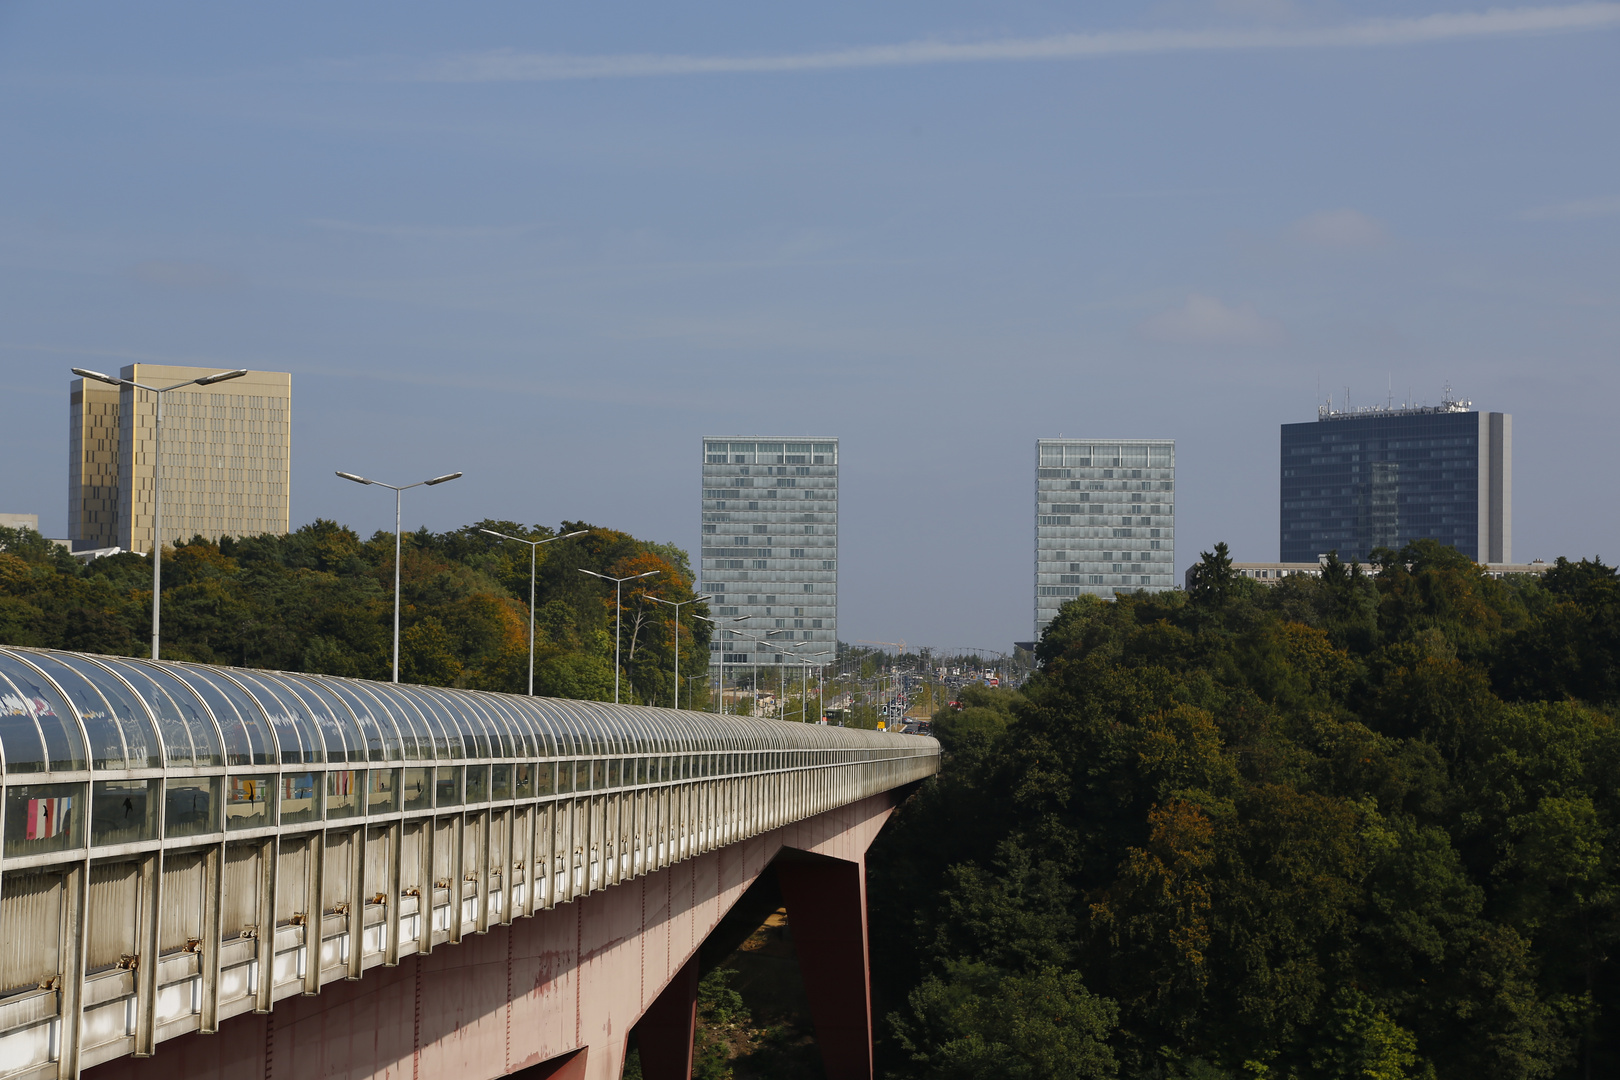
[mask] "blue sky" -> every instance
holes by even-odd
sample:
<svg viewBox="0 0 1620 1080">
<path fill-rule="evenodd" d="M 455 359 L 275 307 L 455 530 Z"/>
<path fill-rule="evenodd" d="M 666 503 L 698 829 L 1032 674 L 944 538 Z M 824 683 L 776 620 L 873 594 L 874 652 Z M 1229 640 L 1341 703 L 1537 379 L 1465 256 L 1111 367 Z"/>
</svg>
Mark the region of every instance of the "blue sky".
<svg viewBox="0 0 1620 1080">
<path fill-rule="evenodd" d="M 389 499 L 334 478 L 336 468 L 402 482 L 460 468 L 465 479 L 408 497 L 407 523 L 448 529 L 485 516 L 543 522 L 578 518 L 696 547 L 699 436 L 740 431 L 830 434 L 842 438 L 841 636 L 997 648 L 1030 633 L 1033 441 L 1039 436 L 1175 437 L 1179 448 L 1178 564 L 1223 538 L 1245 560 L 1277 557 L 1277 425 L 1311 418 L 1318 397 L 1438 401 L 1443 387 L 1516 418 L 1515 556 L 1620 555 L 1615 410 L 1620 384 L 1620 5 L 1333 4 L 1296 0 L 1168 0 L 1162 4 L 926 3 L 779 5 L 0 4 L 0 456 L 0 511 L 40 513 L 47 534 L 66 528 L 67 369 L 153 360 L 294 372 L 294 523 L 330 516 L 368 532 L 389 525 Z"/>
</svg>

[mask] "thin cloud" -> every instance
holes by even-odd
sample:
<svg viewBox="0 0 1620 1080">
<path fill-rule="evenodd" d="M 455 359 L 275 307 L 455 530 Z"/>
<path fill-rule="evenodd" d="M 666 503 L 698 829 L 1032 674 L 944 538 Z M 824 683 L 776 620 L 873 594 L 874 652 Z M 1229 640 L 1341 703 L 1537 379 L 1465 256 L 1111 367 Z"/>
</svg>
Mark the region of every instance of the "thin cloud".
<svg viewBox="0 0 1620 1080">
<path fill-rule="evenodd" d="M 1568 221 L 1620 215 L 1620 195 L 1577 201 L 1540 207 L 1528 211 L 1524 216 L 1530 220 Z"/>
<path fill-rule="evenodd" d="M 646 54 L 580 56 L 503 50 L 450 57 L 404 74 L 406 79 L 443 82 L 511 82 L 664 77 L 712 74 L 779 73 L 1001 61 L 1061 60 L 1125 55 L 1299 49 L 1389 47 L 1484 38 L 1599 30 L 1620 26 L 1620 2 L 1515 8 L 1368 21 L 1317 28 L 1259 27 L 1236 29 L 1130 31 L 1068 34 L 971 43 L 924 41 L 806 53 L 759 56 L 710 56 Z"/>
<path fill-rule="evenodd" d="M 1294 223 L 1291 232 L 1296 239 L 1317 247 L 1345 250 L 1362 250 L 1380 247 L 1389 241 L 1388 231 L 1380 221 L 1350 208 L 1343 208 L 1310 215 Z"/>
<path fill-rule="evenodd" d="M 511 238 L 531 231 L 537 226 L 527 225 L 499 226 L 446 226 L 362 223 L 331 219 L 311 219 L 310 224 L 323 230 L 400 239 L 468 239 Z"/>
<path fill-rule="evenodd" d="M 1252 307 L 1230 307 L 1213 297 L 1192 293 L 1184 306 L 1161 313 L 1149 319 L 1142 325 L 1142 332 L 1151 339 L 1177 344 L 1198 345 L 1235 345 L 1252 346 L 1277 344 L 1286 338 L 1281 324 L 1258 314 Z"/>
<path fill-rule="evenodd" d="M 139 263 L 129 268 L 129 275 L 141 284 L 173 289 L 198 290 L 215 290 L 227 288 L 240 284 L 240 277 L 231 270 L 210 263 L 163 260 L 151 260 Z"/>
</svg>

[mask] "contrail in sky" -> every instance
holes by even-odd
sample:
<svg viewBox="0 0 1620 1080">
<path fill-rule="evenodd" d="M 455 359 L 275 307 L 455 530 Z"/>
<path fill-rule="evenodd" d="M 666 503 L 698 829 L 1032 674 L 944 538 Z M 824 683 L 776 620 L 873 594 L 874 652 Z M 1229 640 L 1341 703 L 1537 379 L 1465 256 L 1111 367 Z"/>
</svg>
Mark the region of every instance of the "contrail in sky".
<svg viewBox="0 0 1620 1080">
<path fill-rule="evenodd" d="M 1397 46 L 1498 37 L 1597 30 L 1620 26 L 1620 3 L 1591 3 L 1560 6 L 1529 7 L 1377 20 L 1315 28 L 1258 28 L 1215 30 L 1158 30 L 1081 33 L 967 43 L 924 41 L 817 52 L 756 56 L 713 56 L 640 54 L 586 56 L 531 53 L 507 50 L 454 56 L 415 70 L 414 79 L 449 82 L 495 82 L 664 77 L 711 74 L 779 73 L 1003 61 L 1056 60 L 1144 54 Z"/>
</svg>

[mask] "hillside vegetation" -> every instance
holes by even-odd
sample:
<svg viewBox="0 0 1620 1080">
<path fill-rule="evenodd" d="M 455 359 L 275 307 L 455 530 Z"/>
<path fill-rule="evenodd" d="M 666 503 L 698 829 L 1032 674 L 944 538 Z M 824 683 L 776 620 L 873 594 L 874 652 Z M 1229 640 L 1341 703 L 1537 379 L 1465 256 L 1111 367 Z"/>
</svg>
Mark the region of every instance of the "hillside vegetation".
<svg viewBox="0 0 1620 1080">
<path fill-rule="evenodd" d="M 673 701 L 673 648 L 679 632 L 683 660 L 701 672 L 709 635 L 703 604 L 682 607 L 678 631 L 670 607 L 643 601 L 644 594 L 680 601 L 692 598 L 692 573 L 684 550 L 571 521 L 556 530 L 485 520 L 465 529 L 438 534 L 422 530 L 405 536 L 401 564 L 401 679 L 407 682 L 517 692 L 527 688 L 530 547 L 478 532 L 479 527 L 534 540 L 581 530 L 587 535 L 541 546 L 536 600 L 536 693 L 582 699 L 612 700 L 615 596 L 611 585 L 578 572 L 580 568 L 620 577 L 657 569 L 656 576 L 625 584 L 622 617 L 624 699 L 668 705 Z M 162 612 L 162 658 L 382 679 L 389 679 L 392 653 L 394 535 L 382 531 L 365 541 L 347 527 L 321 519 L 290 534 L 193 541 L 164 550 Z M 152 568 L 150 558 L 128 552 L 82 564 L 30 531 L 0 528 L 0 643 L 136 656 L 149 655 Z"/>
<path fill-rule="evenodd" d="M 890 1010 L 884 1053 L 893 1077 L 1455 1078 L 1463 1080 L 1614 1075 L 1617 1067 L 1620 759 L 1614 711 L 1620 692 L 1620 581 L 1601 561 L 1559 562 L 1540 580 L 1493 581 L 1455 551 L 1420 542 L 1365 569 L 1332 563 L 1321 580 L 1294 578 L 1268 589 L 1233 576 L 1224 546 L 1203 557 L 1192 592 L 1070 602 L 1039 642 L 1040 672 L 1019 692 L 969 690 L 962 711 L 936 717 L 946 766 L 906 807 L 869 858 L 879 1001 Z"/>
</svg>

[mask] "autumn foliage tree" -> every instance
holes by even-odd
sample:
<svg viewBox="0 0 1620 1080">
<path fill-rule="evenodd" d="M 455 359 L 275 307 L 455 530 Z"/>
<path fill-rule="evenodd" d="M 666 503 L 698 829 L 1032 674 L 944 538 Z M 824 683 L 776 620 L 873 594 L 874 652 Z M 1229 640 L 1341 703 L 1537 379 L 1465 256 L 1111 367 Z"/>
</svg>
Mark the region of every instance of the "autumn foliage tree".
<svg viewBox="0 0 1620 1080">
<path fill-rule="evenodd" d="M 621 575 L 626 565 L 660 569 L 649 588 L 672 598 L 691 598 L 691 576 L 684 551 L 576 521 L 554 529 L 502 521 L 484 521 L 447 533 L 417 532 L 405 535 L 401 565 L 401 677 L 410 682 L 516 692 L 526 689 L 529 659 L 529 548 L 482 533 L 483 528 L 536 540 L 573 532 L 586 534 L 538 548 L 535 614 L 535 692 L 564 697 L 610 700 L 613 685 L 611 592 L 604 608 L 599 582 L 577 572 L 579 567 Z M 207 540 L 200 537 L 165 548 L 163 609 L 165 658 L 381 679 L 391 676 L 395 537 L 381 531 L 367 540 L 335 522 L 318 520 L 289 534 Z M 146 654 L 151 601 L 151 560 L 130 552 L 81 564 L 30 531 L 0 529 L 0 642 L 137 656 Z M 656 676 L 672 666 L 672 630 L 629 590 L 625 624 L 631 627 L 631 700 L 670 700 L 670 682 Z M 682 608 L 683 640 L 694 651 L 708 649 L 701 604 Z"/>
</svg>

